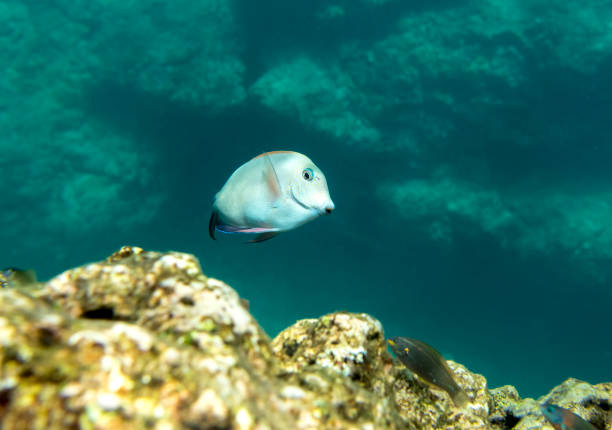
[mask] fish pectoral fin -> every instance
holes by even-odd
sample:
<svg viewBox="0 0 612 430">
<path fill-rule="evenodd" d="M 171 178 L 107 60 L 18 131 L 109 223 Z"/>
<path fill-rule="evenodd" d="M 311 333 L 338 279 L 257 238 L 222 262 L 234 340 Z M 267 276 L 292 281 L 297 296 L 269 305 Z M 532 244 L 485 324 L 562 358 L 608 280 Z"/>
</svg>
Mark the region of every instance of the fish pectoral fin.
<svg viewBox="0 0 612 430">
<path fill-rule="evenodd" d="M 257 235 L 254 239 L 253 239 L 247 242 L 250 243 L 256 243 L 266 241 L 276 236 L 281 232 L 277 231 L 269 231 Z"/>
<path fill-rule="evenodd" d="M 276 170 L 268 154 L 264 156 L 266 166 L 263 173 L 266 185 L 271 194 L 273 201 L 274 201 L 273 206 L 276 207 L 275 204 L 280 198 L 282 194 L 280 181 L 277 174 Z"/>
</svg>

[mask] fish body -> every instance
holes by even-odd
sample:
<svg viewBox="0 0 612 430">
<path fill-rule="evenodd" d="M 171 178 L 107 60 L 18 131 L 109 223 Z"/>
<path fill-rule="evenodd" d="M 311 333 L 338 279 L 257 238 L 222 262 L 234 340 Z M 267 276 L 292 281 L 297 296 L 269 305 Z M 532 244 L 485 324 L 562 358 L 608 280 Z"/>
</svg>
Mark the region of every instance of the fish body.
<svg viewBox="0 0 612 430">
<path fill-rule="evenodd" d="M 289 151 L 275 151 L 261 154 L 239 167 L 230 177 L 216 195 L 209 224 L 209 234 L 215 240 L 215 232 L 257 234 L 255 241 L 266 240 L 281 232 L 293 229 L 324 214 L 330 214 L 334 209 L 334 204 L 330 197 L 326 179 L 322 171 L 305 155 Z"/>
<path fill-rule="evenodd" d="M 407 368 L 423 380 L 429 384 L 442 389 L 448 393 L 456 405 L 462 407 L 468 403 L 469 399 L 465 392 L 458 385 L 453 378 L 452 373 L 446 362 L 439 352 L 429 345 L 416 339 L 403 337 L 395 337 L 388 341 L 388 342 L 395 355 Z"/>
<path fill-rule="evenodd" d="M 36 274 L 32 269 L 24 270 L 16 268 L 7 268 L 0 271 L 0 287 L 3 288 L 12 287 L 10 288 L 21 287 L 37 283 L 37 279 Z"/>
<path fill-rule="evenodd" d="M 540 410 L 553 427 L 558 430 L 595 430 L 595 427 L 579 416 L 568 410 L 549 403 L 540 405 Z"/>
</svg>

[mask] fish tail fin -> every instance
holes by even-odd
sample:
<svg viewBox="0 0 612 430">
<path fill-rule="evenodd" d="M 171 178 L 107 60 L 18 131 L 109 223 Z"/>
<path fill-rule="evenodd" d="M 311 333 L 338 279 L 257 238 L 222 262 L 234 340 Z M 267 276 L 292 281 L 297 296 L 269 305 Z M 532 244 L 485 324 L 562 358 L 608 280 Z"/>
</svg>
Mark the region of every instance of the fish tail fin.
<svg viewBox="0 0 612 430">
<path fill-rule="evenodd" d="M 214 240 L 216 240 L 215 235 L 216 227 L 218 224 L 218 216 L 217 212 L 213 209 L 209 222 L 209 233 L 210 237 Z"/>
</svg>

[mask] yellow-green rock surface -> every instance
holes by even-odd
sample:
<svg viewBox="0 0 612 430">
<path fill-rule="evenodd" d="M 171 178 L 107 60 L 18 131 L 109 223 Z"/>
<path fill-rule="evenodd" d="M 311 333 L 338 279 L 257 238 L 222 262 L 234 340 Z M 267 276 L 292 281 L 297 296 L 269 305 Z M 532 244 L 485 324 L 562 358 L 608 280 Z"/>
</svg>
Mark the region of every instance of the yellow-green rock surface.
<svg viewBox="0 0 612 430">
<path fill-rule="evenodd" d="M 430 387 L 393 360 L 387 351 L 381 323 L 369 315 L 338 312 L 318 318 L 299 321 L 270 340 L 248 311 L 247 303 L 227 284 L 202 274 L 198 261 L 189 254 L 146 252 L 138 248 L 125 247 L 104 261 L 69 270 L 46 283 L 20 290 L 7 288 L 0 290 L 0 424 L 2 429 L 281 429 L 506 429 L 549 428 L 533 399 L 521 399 L 513 386 L 488 391 L 485 378 L 456 363 L 448 362 L 459 384 L 472 400 L 465 409 L 456 408 L 446 392 Z M 612 430 L 612 384 L 591 385 L 571 378 L 542 398 L 573 410 L 601 429 Z"/>
</svg>

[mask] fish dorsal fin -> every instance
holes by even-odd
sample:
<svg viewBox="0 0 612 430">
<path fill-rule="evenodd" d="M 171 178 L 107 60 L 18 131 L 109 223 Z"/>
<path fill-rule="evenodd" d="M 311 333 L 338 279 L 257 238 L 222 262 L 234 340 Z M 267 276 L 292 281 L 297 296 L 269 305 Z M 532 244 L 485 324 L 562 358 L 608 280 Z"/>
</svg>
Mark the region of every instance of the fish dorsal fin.
<svg viewBox="0 0 612 430">
<path fill-rule="evenodd" d="M 299 154 L 294 151 L 282 150 L 277 150 L 273 151 L 270 151 L 260 154 L 253 158 L 254 159 L 256 159 L 262 157 L 269 156 L 275 154 Z"/>
<path fill-rule="evenodd" d="M 277 172 L 271 159 L 270 153 L 262 154 L 267 167 L 264 171 L 265 179 L 269 189 L 274 197 L 273 200 L 273 206 L 276 207 L 278 201 L 282 195 L 282 189 Z"/>
</svg>

